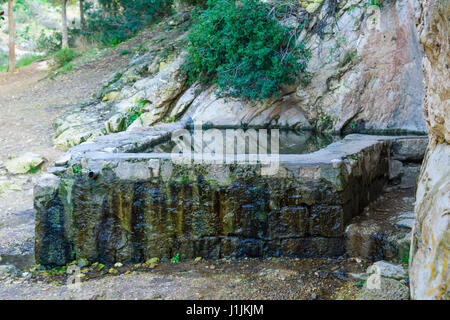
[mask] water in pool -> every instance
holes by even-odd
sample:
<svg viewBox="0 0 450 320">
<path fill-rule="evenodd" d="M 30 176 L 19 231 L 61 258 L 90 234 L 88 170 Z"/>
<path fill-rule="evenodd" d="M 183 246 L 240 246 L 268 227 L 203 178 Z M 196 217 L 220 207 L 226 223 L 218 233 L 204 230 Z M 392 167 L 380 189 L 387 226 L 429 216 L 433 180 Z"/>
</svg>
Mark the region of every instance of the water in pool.
<svg viewBox="0 0 450 320">
<path fill-rule="evenodd" d="M 180 151 L 180 148 L 175 148 L 181 143 L 183 150 L 189 149 L 194 152 L 213 153 L 217 152 L 221 150 L 223 154 L 228 154 L 232 153 L 237 154 L 243 153 L 248 154 L 260 153 L 299 154 L 304 154 L 314 152 L 327 146 L 340 138 L 336 136 L 322 134 L 309 130 L 293 130 L 249 129 L 245 130 L 241 129 L 216 129 L 214 128 L 205 130 L 185 130 L 183 134 L 177 137 L 173 136 L 171 141 L 166 142 L 156 146 L 147 152 L 156 153 L 170 153 Z M 275 143 L 278 141 L 278 149 Z"/>
</svg>

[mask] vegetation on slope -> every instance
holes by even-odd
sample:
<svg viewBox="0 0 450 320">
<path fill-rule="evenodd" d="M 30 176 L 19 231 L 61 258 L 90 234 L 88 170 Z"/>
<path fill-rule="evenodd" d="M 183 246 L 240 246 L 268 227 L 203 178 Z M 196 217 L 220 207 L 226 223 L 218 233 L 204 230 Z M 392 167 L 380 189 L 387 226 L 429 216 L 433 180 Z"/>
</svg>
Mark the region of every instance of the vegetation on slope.
<svg viewBox="0 0 450 320">
<path fill-rule="evenodd" d="M 289 8 L 280 4 L 272 5 L 256 0 L 245 0 L 238 2 L 231 0 L 209 1 L 209 7 L 204 10 L 198 9 L 194 11 L 193 22 L 188 39 L 189 45 L 187 49 L 189 54 L 184 67 L 190 82 L 199 81 L 206 83 L 216 83 L 219 94 L 248 99 L 262 99 L 277 96 L 283 84 L 291 84 L 297 80 L 299 75 L 306 72 L 306 67 L 309 55 L 302 42 L 297 43 L 296 38 L 299 31 L 295 28 L 281 25 L 277 19 L 277 15 L 282 15 Z"/>
</svg>

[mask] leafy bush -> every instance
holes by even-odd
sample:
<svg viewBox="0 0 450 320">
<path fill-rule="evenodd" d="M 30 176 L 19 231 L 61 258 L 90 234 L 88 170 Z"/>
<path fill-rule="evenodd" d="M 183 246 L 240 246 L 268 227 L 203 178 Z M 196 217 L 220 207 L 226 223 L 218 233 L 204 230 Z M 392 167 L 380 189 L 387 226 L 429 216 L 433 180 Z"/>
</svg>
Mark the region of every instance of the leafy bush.
<svg viewBox="0 0 450 320">
<path fill-rule="evenodd" d="M 207 6 L 208 0 L 180 0 L 180 2 L 187 6 L 194 6 L 201 7 L 205 8 Z"/>
<path fill-rule="evenodd" d="M 54 32 L 47 34 L 44 30 L 42 32 L 37 40 L 36 45 L 36 50 L 40 52 L 45 52 L 46 54 L 50 54 L 55 52 L 61 49 L 62 45 L 62 36 L 60 32 Z M 69 46 L 73 46 L 75 42 L 73 29 L 69 29 Z"/>
<path fill-rule="evenodd" d="M 59 66 L 63 66 L 68 64 L 69 63 L 75 58 L 79 55 L 72 49 L 66 48 L 60 50 L 55 53 L 54 58 L 55 63 Z"/>
<path fill-rule="evenodd" d="M 189 44 L 187 48 L 188 56 L 183 68 L 187 74 L 189 82 L 199 81 L 203 83 L 215 83 L 218 89 L 217 94 L 249 99 L 268 98 L 279 94 L 281 85 L 294 83 L 302 74 L 306 74 L 306 67 L 310 54 L 305 48 L 303 43 L 296 44 L 295 37 L 299 30 L 289 27 L 283 26 L 277 21 L 275 12 L 283 10 L 282 5 L 272 6 L 257 0 L 244 0 L 237 2 L 230 0 L 209 1 L 207 10 L 195 9 L 193 13 L 193 23 L 188 38 Z"/>
<path fill-rule="evenodd" d="M 133 106 L 127 110 L 127 126 L 129 126 L 136 120 L 144 113 L 144 110 L 139 106 Z"/>
<path fill-rule="evenodd" d="M 87 17 L 85 30 L 79 30 L 80 33 L 94 40 L 109 45 L 115 45 L 129 38 L 147 25 L 165 14 L 170 13 L 173 2 L 173 0 L 99 0 L 100 8 L 95 8 L 87 6 L 86 10 Z"/>
<path fill-rule="evenodd" d="M 62 37 L 60 33 L 56 32 L 48 35 L 44 32 L 42 32 L 37 40 L 36 47 L 37 51 L 48 53 L 46 54 L 52 53 L 57 51 L 61 48 L 62 44 Z"/>
</svg>

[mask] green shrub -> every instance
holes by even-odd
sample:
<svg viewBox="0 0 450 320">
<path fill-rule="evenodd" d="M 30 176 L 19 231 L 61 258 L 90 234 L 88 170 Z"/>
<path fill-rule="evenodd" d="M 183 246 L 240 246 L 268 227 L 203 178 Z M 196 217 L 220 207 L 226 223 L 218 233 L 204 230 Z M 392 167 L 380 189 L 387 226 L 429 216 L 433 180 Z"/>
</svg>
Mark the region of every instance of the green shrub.
<svg viewBox="0 0 450 320">
<path fill-rule="evenodd" d="M 86 26 L 84 30 L 77 30 L 77 32 L 89 38 L 107 45 L 116 45 L 121 42 L 126 40 L 142 29 L 150 23 L 155 21 L 166 14 L 171 12 L 172 8 L 173 0 L 99 0 L 100 7 L 95 8 L 86 3 Z"/>
<path fill-rule="evenodd" d="M 127 110 L 127 127 L 129 126 L 142 115 L 145 111 L 143 110 L 144 106 L 149 102 L 145 100 L 138 100 L 135 106 L 133 106 Z"/>
<path fill-rule="evenodd" d="M 48 54 L 51 53 L 58 51 L 61 48 L 62 44 L 62 37 L 60 33 L 56 32 L 48 35 L 44 32 L 42 32 L 37 40 L 36 47 L 37 51 L 44 52 Z"/>
<path fill-rule="evenodd" d="M 16 61 L 16 68 L 18 69 L 29 65 L 36 61 L 43 59 L 43 57 L 38 55 L 28 55 L 30 56 L 25 56 L 21 58 Z M 2 56 L 0 54 L 0 72 L 3 72 L 7 70 L 9 65 L 9 60 L 8 56 L 6 56 L 7 60 L 6 59 L 4 63 L 2 60 Z"/>
<path fill-rule="evenodd" d="M 44 31 L 42 31 L 39 37 L 36 42 L 36 50 L 40 52 L 45 52 L 46 54 L 50 54 L 55 52 L 61 49 L 62 45 L 62 36 L 60 32 L 53 32 L 48 34 Z M 69 29 L 69 46 L 72 47 L 75 42 L 75 35 L 73 29 Z"/>
<path fill-rule="evenodd" d="M 72 49 L 66 48 L 64 49 L 62 49 L 56 52 L 54 56 L 54 60 L 56 65 L 61 66 L 67 65 L 69 63 L 75 58 L 79 55 Z"/>
<path fill-rule="evenodd" d="M 193 23 L 188 38 L 188 56 L 183 68 L 187 75 L 189 82 L 199 81 L 203 83 L 216 84 L 218 89 L 218 96 L 226 95 L 248 99 L 268 98 L 279 94 L 281 85 L 294 83 L 302 74 L 306 74 L 306 68 L 310 53 L 305 48 L 303 43 L 295 44 L 295 35 L 300 31 L 281 25 L 275 18 L 276 14 L 268 13 L 283 10 L 283 5 L 273 7 L 258 0 L 244 0 L 237 2 L 230 0 L 209 1 L 207 10 L 193 9 Z"/>
<path fill-rule="evenodd" d="M 73 69 L 73 64 L 71 63 L 67 63 L 63 65 L 58 71 L 59 72 L 65 72 L 69 71 Z"/>
<path fill-rule="evenodd" d="M 187 6 L 195 6 L 205 8 L 207 6 L 208 0 L 181 0 L 179 1 Z"/>
<path fill-rule="evenodd" d="M 127 55 L 133 53 L 129 50 L 125 49 L 125 50 L 120 51 L 120 55 L 122 56 Z"/>
</svg>

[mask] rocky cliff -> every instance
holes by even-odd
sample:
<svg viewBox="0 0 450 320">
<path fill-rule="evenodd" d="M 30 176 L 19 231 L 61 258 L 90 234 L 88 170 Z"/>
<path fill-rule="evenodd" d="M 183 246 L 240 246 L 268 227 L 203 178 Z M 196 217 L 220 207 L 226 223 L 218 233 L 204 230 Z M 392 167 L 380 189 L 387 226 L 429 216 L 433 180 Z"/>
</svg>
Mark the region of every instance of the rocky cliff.
<svg viewBox="0 0 450 320">
<path fill-rule="evenodd" d="M 418 27 L 420 34 L 420 40 L 424 47 L 426 56 L 423 61 L 423 67 L 425 78 L 424 114 L 431 137 L 419 179 L 416 195 L 416 206 L 417 222 L 413 229 L 410 259 L 410 273 L 411 293 L 413 299 L 450 299 L 450 269 L 448 265 L 450 246 L 450 144 L 450 81 L 448 65 L 450 60 L 449 39 L 449 28 L 450 2 L 446 0 L 425 0 L 421 6 L 421 13 L 418 18 Z"/>
<path fill-rule="evenodd" d="M 63 149 L 108 133 L 147 127 L 159 122 L 176 121 L 187 112 L 192 120 L 219 126 L 273 126 L 295 128 L 315 128 L 339 131 L 348 129 L 373 130 L 397 129 L 424 132 L 426 128 L 421 109 L 424 91 L 421 64 L 423 50 L 418 40 L 414 18 L 418 5 L 418 0 L 384 0 L 373 5 L 367 0 L 317 0 L 303 2 L 281 23 L 304 29 L 297 41 L 303 41 L 311 51 L 312 57 L 308 65 L 311 81 L 306 85 L 295 85 L 283 88 L 282 94 L 276 99 L 254 102 L 228 98 L 216 98 L 214 87 L 185 86 L 185 78 L 179 69 L 184 58 L 183 49 L 186 44 L 186 32 L 189 21 L 189 13 L 180 13 L 154 28 L 151 39 L 137 48 L 128 68 L 117 73 L 96 96 L 94 100 L 78 107 L 71 113 L 57 123 L 55 143 Z M 140 121 L 129 121 L 136 118 Z"/>
</svg>

